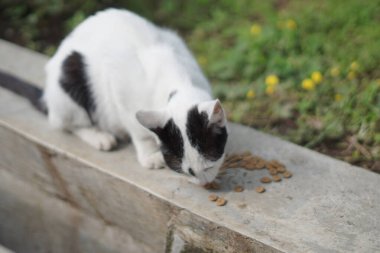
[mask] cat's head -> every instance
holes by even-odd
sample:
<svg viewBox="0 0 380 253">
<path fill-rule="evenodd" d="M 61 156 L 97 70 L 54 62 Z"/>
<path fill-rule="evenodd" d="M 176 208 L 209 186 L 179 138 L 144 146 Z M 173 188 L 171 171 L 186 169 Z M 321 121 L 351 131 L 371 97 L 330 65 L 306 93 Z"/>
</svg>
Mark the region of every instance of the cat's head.
<svg viewBox="0 0 380 253">
<path fill-rule="evenodd" d="M 165 161 L 169 168 L 175 171 L 186 174 L 195 179 L 193 181 L 203 185 L 214 180 L 224 159 L 224 151 L 228 135 L 226 125 L 226 115 L 219 100 L 213 100 L 211 101 L 203 102 L 183 108 L 177 108 L 174 110 L 166 109 L 159 111 L 139 111 L 136 116 L 139 122 L 157 135 L 161 142 L 161 151 Z"/>
</svg>

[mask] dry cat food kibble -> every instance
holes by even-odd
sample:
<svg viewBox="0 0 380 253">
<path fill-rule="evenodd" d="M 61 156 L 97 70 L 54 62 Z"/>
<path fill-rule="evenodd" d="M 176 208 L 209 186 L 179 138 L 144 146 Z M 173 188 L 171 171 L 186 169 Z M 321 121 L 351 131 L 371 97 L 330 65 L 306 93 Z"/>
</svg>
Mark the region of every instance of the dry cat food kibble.
<svg viewBox="0 0 380 253">
<path fill-rule="evenodd" d="M 234 189 L 235 192 L 240 192 L 244 191 L 244 188 L 241 186 L 236 186 Z"/>
<path fill-rule="evenodd" d="M 292 173 L 286 169 L 285 165 L 276 160 L 268 161 L 258 156 L 254 156 L 248 151 L 241 154 L 233 154 L 226 157 L 221 167 L 220 172 L 221 175 L 226 174 L 226 169 L 236 168 L 240 168 L 248 170 L 258 170 L 266 168 L 272 177 L 261 177 L 260 182 L 267 184 L 273 181 L 278 182 L 282 181 L 281 174 L 283 178 L 288 178 L 292 177 Z M 227 200 L 214 194 L 210 194 L 208 198 L 209 200 L 214 202 L 218 206 L 223 206 L 227 204 Z M 220 185 L 215 182 L 211 182 L 204 185 L 204 188 L 211 190 L 220 190 Z M 235 192 L 244 192 L 244 186 L 237 185 L 234 189 Z M 266 191 L 266 190 L 263 186 L 259 186 L 254 189 L 258 193 L 262 193 Z"/>
<path fill-rule="evenodd" d="M 265 192 L 265 188 L 263 186 L 259 186 L 255 188 L 256 192 L 261 193 Z"/>
<path fill-rule="evenodd" d="M 285 165 L 277 160 L 266 160 L 258 156 L 253 155 L 249 150 L 240 154 L 232 154 L 227 156 L 221 168 L 222 174 L 226 169 L 239 168 L 250 170 L 258 170 L 266 168 L 271 176 L 272 177 L 263 177 L 259 180 L 263 183 L 278 182 L 282 181 L 282 177 L 286 178 L 292 177 L 292 173 L 286 169 Z M 236 186 L 234 189 L 235 192 L 240 192 L 244 190 L 243 186 Z M 264 192 L 265 188 L 261 186 L 256 188 L 256 192 Z M 207 188 L 212 190 L 213 188 Z"/>
<path fill-rule="evenodd" d="M 212 195 L 209 195 L 208 199 L 213 202 L 215 202 L 217 206 L 222 206 L 226 205 L 227 201 L 227 200 L 222 197 L 220 197 L 215 194 L 210 194 Z"/>
<path fill-rule="evenodd" d="M 284 178 L 288 178 L 292 177 L 292 173 L 288 171 L 285 171 L 283 175 Z"/>
<path fill-rule="evenodd" d="M 214 194 L 210 194 L 212 195 L 209 195 L 208 199 L 211 201 L 216 201 L 218 198 L 218 196 Z"/>
<path fill-rule="evenodd" d="M 216 200 L 216 205 L 219 206 L 223 206 L 228 202 L 223 198 L 221 197 Z"/>
<path fill-rule="evenodd" d="M 214 182 L 212 182 L 205 184 L 204 187 L 205 188 L 209 190 L 218 190 L 220 189 L 220 185 L 218 183 Z"/>
<path fill-rule="evenodd" d="M 269 173 L 273 176 L 277 174 L 277 170 L 273 169 L 275 170 L 271 169 L 273 170 L 269 170 Z"/>
<path fill-rule="evenodd" d="M 268 161 L 258 156 L 256 156 L 252 155 L 249 151 L 247 151 L 241 154 L 232 154 L 227 156 L 221 168 L 222 171 L 226 169 L 233 168 L 243 168 L 249 170 L 260 169 L 267 168 L 273 176 L 274 175 L 280 173 L 284 173 L 286 170 L 285 166 L 281 163 L 279 161 L 275 160 Z"/>
<path fill-rule="evenodd" d="M 268 177 L 264 177 L 259 180 L 263 183 L 268 183 L 272 182 L 272 179 Z"/>
</svg>

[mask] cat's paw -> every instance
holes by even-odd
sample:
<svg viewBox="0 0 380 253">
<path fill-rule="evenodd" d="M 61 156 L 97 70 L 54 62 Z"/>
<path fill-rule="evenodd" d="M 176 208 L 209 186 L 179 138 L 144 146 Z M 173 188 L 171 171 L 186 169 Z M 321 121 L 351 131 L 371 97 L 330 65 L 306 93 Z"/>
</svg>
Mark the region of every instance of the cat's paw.
<svg viewBox="0 0 380 253">
<path fill-rule="evenodd" d="M 165 163 L 161 152 L 159 151 L 144 157 L 140 157 L 139 160 L 140 164 L 145 168 L 150 169 L 161 169 L 165 167 Z"/>
<path fill-rule="evenodd" d="M 81 133 L 79 134 L 80 138 L 95 148 L 102 151 L 109 151 L 117 145 L 117 141 L 115 137 L 111 134 L 109 134 L 109 133 L 91 129 L 87 130 L 88 129 L 83 129 Z"/>
<path fill-rule="evenodd" d="M 102 132 L 97 132 L 94 136 L 93 140 L 92 141 L 92 145 L 99 150 L 106 151 L 108 151 L 115 147 L 117 145 L 117 141 L 115 137 L 112 135 L 108 133 Z"/>
</svg>

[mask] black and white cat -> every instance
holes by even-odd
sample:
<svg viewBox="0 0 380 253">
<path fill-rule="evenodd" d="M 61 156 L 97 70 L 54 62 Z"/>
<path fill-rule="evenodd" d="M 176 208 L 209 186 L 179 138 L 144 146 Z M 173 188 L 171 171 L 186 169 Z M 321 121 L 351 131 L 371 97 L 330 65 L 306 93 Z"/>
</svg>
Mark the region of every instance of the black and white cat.
<svg viewBox="0 0 380 253">
<path fill-rule="evenodd" d="M 53 127 L 70 131 L 89 144 L 100 150 L 111 150 L 116 144 L 116 137 L 120 138 L 129 134 L 136 149 L 139 163 L 145 168 L 159 168 L 165 165 L 175 171 L 191 175 L 200 184 L 211 182 L 216 176 L 224 158 L 224 150 L 227 139 L 226 116 L 219 100 L 213 100 L 209 84 L 193 57 L 181 39 L 172 31 L 158 27 L 139 16 L 126 10 L 109 9 L 97 13 L 83 21 L 61 44 L 46 66 L 47 84 L 42 98 L 46 104 L 49 122 Z"/>
</svg>

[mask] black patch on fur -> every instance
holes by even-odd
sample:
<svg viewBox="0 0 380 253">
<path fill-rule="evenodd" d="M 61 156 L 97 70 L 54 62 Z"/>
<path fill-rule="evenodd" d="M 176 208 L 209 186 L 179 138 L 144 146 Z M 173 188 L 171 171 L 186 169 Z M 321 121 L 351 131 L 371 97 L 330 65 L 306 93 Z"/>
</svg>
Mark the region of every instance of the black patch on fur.
<svg viewBox="0 0 380 253">
<path fill-rule="evenodd" d="M 197 107 L 195 106 L 188 112 L 186 128 L 186 132 L 192 146 L 198 150 L 204 157 L 212 161 L 216 161 L 223 155 L 225 146 L 227 139 L 227 132 L 226 127 L 220 127 L 214 124 L 209 124 L 208 116 L 206 112 L 199 113 Z"/>
<path fill-rule="evenodd" d="M 170 119 L 163 128 L 150 129 L 157 134 L 162 143 L 161 147 L 161 151 L 165 160 L 165 161 L 169 168 L 177 172 L 182 172 L 181 166 L 182 164 L 182 160 L 184 153 L 184 145 L 182 136 L 178 126 L 174 123 L 173 119 Z"/>
<path fill-rule="evenodd" d="M 60 79 L 60 83 L 65 92 L 80 106 L 85 109 L 91 121 L 93 120 L 91 115 L 95 110 L 95 105 L 93 95 L 90 89 L 90 85 L 85 68 L 86 68 L 83 57 L 80 53 L 74 51 L 63 61 L 62 68 L 62 74 Z"/>
<path fill-rule="evenodd" d="M 169 95 L 168 101 L 170 101 L 171 100 L 173 96 L 177 94 L 177 90 L 173 90 L 175 91 L 172 91 Z"/>
</svg>

